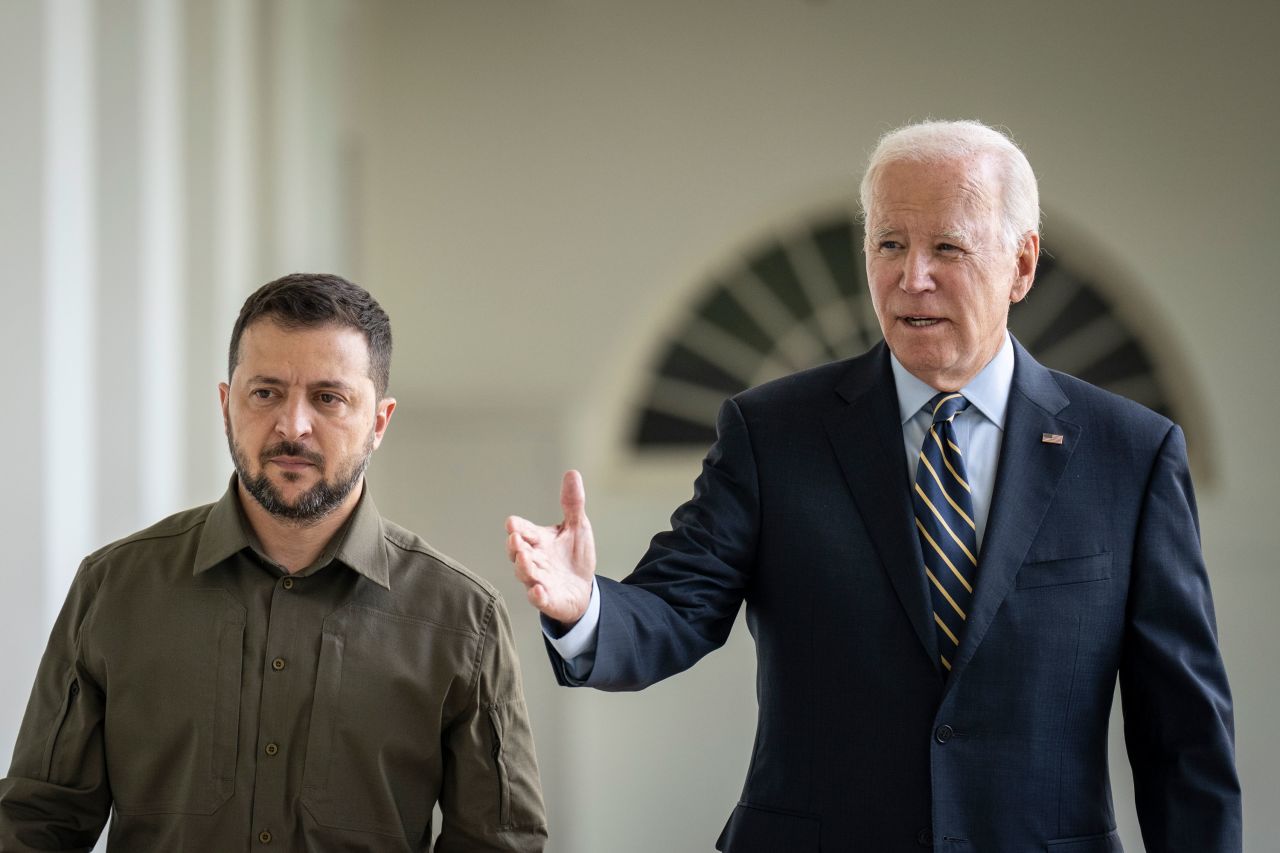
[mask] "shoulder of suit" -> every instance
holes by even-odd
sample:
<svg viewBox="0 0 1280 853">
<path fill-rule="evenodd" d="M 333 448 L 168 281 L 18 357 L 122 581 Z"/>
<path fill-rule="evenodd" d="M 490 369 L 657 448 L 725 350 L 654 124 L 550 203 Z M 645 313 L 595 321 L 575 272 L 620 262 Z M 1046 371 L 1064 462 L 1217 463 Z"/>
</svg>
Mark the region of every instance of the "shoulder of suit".
<svg viewBox="0 0 1280 853">
<path fill-rule="evenodd" d="M 828 403 L 836 399 L 834 392 L 841 379 L 855 363 L 870 357 L 870 353 L 809 368 L 752 387 L 732 397 L 735 402 L 744 407 L 785 405 L 790 406 L 812 403 Z"/>
<path fill-rule="evenodd" d="M 1049 373 L 1070 401 L 1069 406 L 1060 412 L 1060 416 L 1073 422 L 1082 423 L 1086 421 L 1123 423 L 1127 429 L 1162 436 L 1166 434 L 1174 424 L 1169 418 L 1148 408 L 1137 402 L 1104 389 L 1066 373 L 1050 369 Z"/>
</svg>

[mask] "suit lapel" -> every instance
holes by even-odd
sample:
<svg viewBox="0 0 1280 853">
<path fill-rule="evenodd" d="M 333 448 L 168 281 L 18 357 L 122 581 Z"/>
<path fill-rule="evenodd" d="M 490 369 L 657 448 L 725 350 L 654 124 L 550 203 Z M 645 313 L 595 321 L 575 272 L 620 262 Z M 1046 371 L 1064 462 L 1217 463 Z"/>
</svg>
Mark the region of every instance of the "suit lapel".
<svg viewBox="0 0 1280 853">
<path fill-rule="evenodd" d="M 969 616 L 947 688 L 954 684 L 984 638 L 987 629 L 1011 589 L 1017 573 L 1042 524 L 1049 505 L 1080 436 L 1082 427 L 1057 416 L 1069 402 L 1047 369 L 1034 360 L 1015 339 L 1015 366 L 990 513 L 979 558 L 979 575 Z M 1044 442 L 1043 436 L 1061 436 L 1062 444 Z"/>
<path fill-rule="evenodd" d="M 896 393 L 886 347 L 881 342 L 865 357 L 857 359 L 835 390 L 848 403 L 825 416 L 824 425 L 844 475 L 882 563 L 929 659 L 938 667 L 938 650 L 918 541 L 910 521 L 912 515 Z"/>
</svg>

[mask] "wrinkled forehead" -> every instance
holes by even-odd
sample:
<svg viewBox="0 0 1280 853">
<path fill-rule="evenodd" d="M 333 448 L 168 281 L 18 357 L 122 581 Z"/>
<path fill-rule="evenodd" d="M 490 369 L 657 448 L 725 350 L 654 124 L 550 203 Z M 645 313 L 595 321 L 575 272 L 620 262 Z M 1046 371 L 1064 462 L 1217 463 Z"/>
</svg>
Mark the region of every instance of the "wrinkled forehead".
<svg viewBox="0 0 1280 853">
<path fill-rule="evenodd" d="M 1002 185 L 998 165 L 991 156 L 978 155 L 946 159 L 917 160 L 904 158 L 885 162 L 873 176 L 867 216 L 868 230 L 882 228 L 901 218 L 928 218 L 939 229 L 972 228 L 977 221 L 988 220 L 998 213 Z"/>
</svg>

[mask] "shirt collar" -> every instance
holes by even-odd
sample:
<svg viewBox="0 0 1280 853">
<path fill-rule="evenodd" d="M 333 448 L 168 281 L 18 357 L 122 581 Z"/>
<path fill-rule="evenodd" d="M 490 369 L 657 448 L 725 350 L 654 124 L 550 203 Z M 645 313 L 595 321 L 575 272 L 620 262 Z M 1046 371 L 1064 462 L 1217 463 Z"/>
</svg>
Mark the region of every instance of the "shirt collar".
<svg viewBox="0 0 1280 853">
<path fill-rule="evenodd" d="M 1003 346 L 985 367 L 966 385 L 960 389 L 960 393 L 991 422 L 1003 430 L 1014 368 L 1014 352 L 1010 336 L 1006 330 Z M 890 357 L 899 405 L 901 423 L 904 424 L 921 411 L 938 391 L 909 372 L 891 352 Z"/>
<path fill-rule="evenodd" d="M 386 551 L 382 520 L 366 488 L 350 518 L 327 545 L 314 565 L 318 568 L 335 559 L 384 588 L 389 589 L 389 563 Z M 232 475 L 228 489 L 210 511 L 201 534 L 194 563 L 193 574 L 200 574 L 248 548 L 262 554 L 262 548 L 244 516 L 239 503 L 237 477 Z"/>
</svg>

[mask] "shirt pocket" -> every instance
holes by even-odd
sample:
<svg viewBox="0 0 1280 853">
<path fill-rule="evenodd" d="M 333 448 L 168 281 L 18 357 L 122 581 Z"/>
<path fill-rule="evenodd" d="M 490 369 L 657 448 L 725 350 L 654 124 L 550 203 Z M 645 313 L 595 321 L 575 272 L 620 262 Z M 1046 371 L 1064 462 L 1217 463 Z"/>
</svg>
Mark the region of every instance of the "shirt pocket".
<svg viewBox="0 0 1280 853">
<path fill-rule="evenodd" d="M 402 838 L 418 838 L 426 832 L 439 793 L 443 769 L 441 726 L 444 703 L 454 676 L 471 672 L 476 635 L 410 617 L 359 606 L 349 606 L 325 618 L 303 775 L 302 801 L 315 823 L 322 827 Z"/>
<path fill-rule="evenodd" d="M 527 719 L 527 711 L 523 699 L 485 706 L 483 710 L 487 717 L 492 741 L 490 752 L 492 767 L 477 771 L 479 776 L 490 775 L 497 795 L 499 830 L 538 826 L 546 822 L 541 810 L 541 790 L 531 731 Z M 474 814 L 486 811 L 479 802 L 470 809 Z"/>
<path fill-rule="evenodd" d="M 492 756 L 496 778 L 499 809 L 499 827 L 505 827 L 511 825 L 511 783 L 504 746 L 505 719 L 500 706 L 491 706 L 487 710 L 491 732 L 493 739 Z"/>
<path fill-rule="evenodd" d="M 106 744 L 115 808 L 122 814 L 133 815 L 153 813 L 212 814 L 234 794 L 237 757 L 245 611 L 225 590 L 202 589 L 158 612 L 122 626 L 116 636 L 117 650 L 111 661 L 117 665 L 107 685 Z"/>
</svg>

